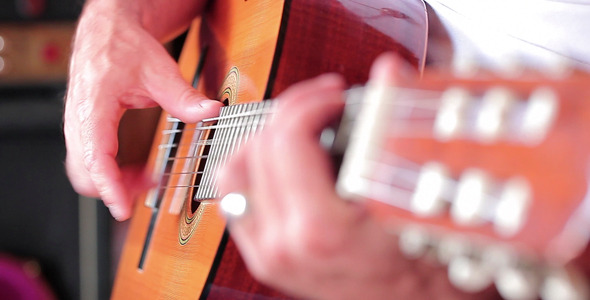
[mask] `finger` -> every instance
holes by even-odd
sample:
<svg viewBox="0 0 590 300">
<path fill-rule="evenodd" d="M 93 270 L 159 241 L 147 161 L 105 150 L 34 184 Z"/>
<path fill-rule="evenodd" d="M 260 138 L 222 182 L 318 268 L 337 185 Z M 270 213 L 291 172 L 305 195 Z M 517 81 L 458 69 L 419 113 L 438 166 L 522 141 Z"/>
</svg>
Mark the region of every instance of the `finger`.
<svg viewBox="0 0 590 300">
<path fill-rule="evenodd" d="M 265 226 L 265 231 L 271 231 L 279 229 L 280 227 L 272 224 L 280 224 L 284 218 L 284 204 L 279 200 L 285 197 L 277 180 L 277 171 L 276 166 L 278 162 L 272 157 L 276 157 L 269 148 L 269 144 L 272 138 L 272 132 L 268 131 L 264 131 L 257 137 L 251 141 L 250 145 L 251 151 L 248 160 L 248 168 L 251 181 L 250 185 L 253 205 L 257 211 L 254 217 L 258 219 L 260 226 Z M 286 159 L 286 157 L 279 157 L 279 159 Z"/>
<path fill-rule="evenodd" d="M 219 185 L 221 194 L 238 193 L 243 194 L 247 199 L 247 206 L 245 214 L 234 220 L 230 220 L 232 224 L 232 228 L 235 222 L 237 227 L 247 228 L 251 235 L 258 232 L 258 228 L 263 227 L 267 224 L 272 223 L 281 212 L 274 198 L 272 174 L 267 172 L 266 161 L 268 161 L 268 156 L 266 153 L 264 138 L 259 136 L 245 145 L 237 154 L 231 157 L 229 162 L 219 173 Z"/>
<path fill-rule="evenodd" d="M 371 68 L 370 75 L 370 82 L 374 82 L 378 84 L 382 84 L 391 85 L 395 84 L 405 77 L 415 75 L 414 70 L 402 59 L 394 53 L 387 52 L 380 55 L 374 62 Z"/>
<path fill-rule="evenodd" d="M 343 104 L 339 98 L 344 85 L 341 77 L 334 74 L 320 76 L 313 80 L 302 82 L 289 89 L 279 96 L 278 110 L 272 123 L 262 134 L 255 144 L 256 148 L 253 152 L 251 161 L 252 179 L 252 185 L 257 197 L 258 205 L 265 208 L 265 219 L 271 224 L 284 222 L 288 214 L 292 212 L 290 202 L 301 202 L 298 198 L 302 191 L 290 192 L 294 189 L 301 188 L 306 192 L 309 187 L 294 181 L 300 180 L 302 176 L 315 177 L 304 173 L 305 166 L 322 169 L 316 163 L 325 164 L 324 169 L 329 169 L 329 163 L 318 159 L 307 164 L 307 158 L 301 161 L 298 156 L 293 156 L 289 153 L 298 150 L 301 145 L 291 139 L 291 135 L 299 135 L 302 126 L 310 128 L 311 133 L 308 141 L 319 149 L 318 140 L 318 134 L 326 120 L 333 118 L 324 109 L 306 116 L 307 111 L 301 108 L 312 106 L 310 110 L 315 110 L 315 105 L 324 105 L 336 107 L 335 111 L 339 111 Z M 326 95 L 331 95 L 329 100 L 324 99 Z M 305 156 L 311 153 L 305 152 L 301 155 Z"/>
<path fill-rule="evenodd" d="M 249 143 L 242 148 L 242 149 L 232 156 L 229 159 L 228 163 L 219 170 L 217 176 L 220 193 L 222 196 L 233 192 L 246 193 L 249 189 L 250 179 L 248 173 L 248 166 L 247 159 L 250 152 Z"/>
<path fill-rule="evenodd" d="M 281 130 L 277 132 L 270 155 L 276 156 L 276 184 L 282 192 L 283 203 L 286 214 L 283 219 L 289 235 L 288 241 L 294 257 L 304 255 L 310 251 L 319 251 L 323 253 L 328 253 L 340 245 L 355 224 L 366 215 L 362 207 L 346 202 L 335 194 L 333 171 L 333 167 L 329 156 L 319 144 L 319 133 L 341 113 L 343 107 L 342 96 L 342 89 L 335 86 L 327 86 L 326 90 L 318 87 L 317 93 L 307 96 L 306 100 L 298 102 L 299 106 L 294 106 L 287 111 L 278 114 L 285 125 Z"/>
<path fill-rule="evenodd" d="M 325 203 L 309 199 L 316 197 L 325 198 L 327 193 L 333 193 L 333 175 L 332 168 L 328 155 L 321 147 L 319 143 L 319 133 L 341 113 L 343 107 L 342 94 L 342 83 L 336 83 L 334 78 L 323 77 L 309 83 L 313 91 L 303 95 L 304 99 L 284 99 L 297 104 L 281 110 L 277 115 L 282 122 L 280 129 L 275 131 L 276 134 L 272 143 L 274 149 L 271 153 L 281 157 L 276 157 L 276 166 L 279 170 L 278 175 L 282 178 L 278 182 L 285 184 L 282 188 L 295 198 L 306 198 L 289 202 L 289 210 L 295 209 L 314 210 Z M 312 197 L 303 197 L 303 193 L 311 193 Z"/>
<path fill-rule="evenodd" d="M 219 101 L 209 99 L 188 84 L 181 74 L 175 61 L 165 53 L 164 48 L 158 47 L 158 51 L 164 52 L 153 56 L 156 61 L 145 68 L 144 73 L 144 84 L 149 93 L 153 98 L 161 107 L 172 115 L 187 123 L 194 123 L 206 118 L 217 116 L 222 105 Z"/>
<path fill-rule="evenodd" d="M 288 112 L 291 107 L 297 107 L 302 100 L 306 102 L 311 101 L 315 101 L 317 94 L 322 92 L 322 90 L 342 90 L 344 87 L 344 80 L 341 75 L 333 73 L 328 73 L 306 81 L 300 82 L 292 86 L 280 95 L 277 100 L 280 107 L 284 107 L 281 111 L 289 113 Z M 279 121 L 280 117 L 278 117 Z"/>
<path fill-rule="evenodd" d="M 91 104 L 87 104 L 92 106 L 89 113 L 80 112 L 78 117 L 80 118 L 79 125 L 80 140 L 82 151 L 82 161 L 100 197 L 108 208 L 115 219 L 120 220 L 127 219 L 131 213 L 131 205 L 132 201 L 131 196 L 123 181 L 123 175 L 120 170 L 116 160 L 116 156 L 118 148 L 118 141 L 117 136 L 119 121 L 124 110 L 117 105 L 102 105 L 101 100 L 105 98 L 100 98 Z"/>
<path fill-rule="evenodd" d="M 260 273 L 260 267 L 264 262 L 259 250 L 260 248 L 260 236 L 259 229 L 261 228 L 260 223 L 265 221 L 266 215 L 260 211 L 260 205 L 256 202 L 257 197 L 253 196 L 251 185 L 251 181 L 249 165 L 249 161 L 252 151 L 252 144 L 248 143 L 236 154 L 230 158 L 230 161 L 218 172 L 219 180 L 219 186 L 222 197 L 231 193 L 241 193 L 246 197 L 247 203 L 246 213 L 236 218 L 229 216 L 222 211 L 227 218 L 227 226 L 249 270 L 255 274 Z M 226 199 L 221 200 L 226 202 Z"/>
<path fill-rule="evenodd" d="M 83 164 L 83 151 L 81 141 L 80 143 L 79 123 L 76 116 L 72 116 L 69 109 L 70 104 L 66 103 L 64 118 L 64 135 L 67 151 L 65 164 L 68 177 L 75 191 L 80 194 L 90 197 L 98 197 L 98 193 L 88 173 L 88 171 Z"/>
<path fill-rule="evenodd" d="M 232 193 L 237 193 L 243 195 L 246 199 L 246 211 L 240 216 L 227 215 L 227 212 L 221 211 L 227 217 L 228 225 L 231 229 L 234 227 L 241 227 L 243 231 L 248 232 L 250 236 L 256 232 L 257 216 L 260 212 L 256 204 L 253 199 L 251 184 L 251 179 L 248 160 L 251 153 L 250 143 L 241 149 L 238 153 L 231 157 L 229 161 L 217 174 L 220 193 L 222 197 Z M 225 201 L 228 200 L 221 198 Z"/>
</svg>

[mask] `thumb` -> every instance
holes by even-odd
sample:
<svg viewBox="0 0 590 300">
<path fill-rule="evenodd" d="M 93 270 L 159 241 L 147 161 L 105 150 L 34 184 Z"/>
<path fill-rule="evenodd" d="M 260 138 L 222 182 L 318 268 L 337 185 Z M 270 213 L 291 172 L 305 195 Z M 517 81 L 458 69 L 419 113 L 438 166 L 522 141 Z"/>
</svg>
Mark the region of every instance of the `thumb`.
<svg viewBox="0 0 590 300">
<path fill-rule="evenodd" d="M 219 101 L 211 100 L 188 84 L 181 74 L 177 64 L 168 54 L 164 53 L 166 55 L 157 55 L 159 61 L 151 65 L 158 69 L 147 68 L 145 76 L 146 80 L 145 84 L 154 101 L 158 103 L 161 107 L 172 115 L 187 123 L 194 123 L 206 118 L 217 116 L 222 105 Z"/>
</svg>

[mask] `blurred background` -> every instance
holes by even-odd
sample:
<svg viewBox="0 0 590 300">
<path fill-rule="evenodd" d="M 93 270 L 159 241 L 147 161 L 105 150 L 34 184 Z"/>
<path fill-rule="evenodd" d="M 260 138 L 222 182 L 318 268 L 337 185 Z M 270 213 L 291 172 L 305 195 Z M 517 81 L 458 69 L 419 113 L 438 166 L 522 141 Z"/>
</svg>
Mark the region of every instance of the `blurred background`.
<svg viewBox="0 0 590 300">
<path fill-rule="evenodd" d="M 110 251 L 113 227 L 112 221 L 102 204 L 92 199 L 79 199 L 72 189 L 65 175 L 63 164 L 65 151 L 61 127 L 61 118 L 71 40 L 77 18 L 83 5 L 83 0 L 0 0 L 0 299 L 108 299 L 114 269 Z"/>
</svg>

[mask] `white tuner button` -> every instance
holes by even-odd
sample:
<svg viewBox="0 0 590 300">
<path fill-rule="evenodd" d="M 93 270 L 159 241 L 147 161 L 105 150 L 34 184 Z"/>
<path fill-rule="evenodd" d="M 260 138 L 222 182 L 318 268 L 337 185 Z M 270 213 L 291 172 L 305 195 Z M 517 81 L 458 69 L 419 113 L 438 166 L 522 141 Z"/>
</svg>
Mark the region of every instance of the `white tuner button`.
<svg viewBox="0 0 590 300">
<path fill-rule="evenodd" d="M 495 284 L 498 291 L 503 298 L 509 300 L 533 300 L 538 298 L 538 294 L 540 283 L 539 275 L 534 270 L 515 267 L 513 266 L 507 266 L 497 271 L 496 274 Z"/>
<path fill-rule="evenodd" d="M 414 213 L 420 216 L 428 217 L 437 215 L 441 213 L 445 207 L 445 202 L 443 195 L 446 189 L 447 179 L 447 172 L 445 168 L 441 163 L 431 162 L 424 165 L 421 170 L 419 175 L 414 193 L 411 200 L 411 208 Z"/>
<path fill-rule="evenodd" d="M 451 259 L 448 266 L 448 276 L 451 283 L 457 288 L 466 292 L 477 292 L 482 290 L 489 286 L 492 282 L 492 275 L 488 268 L 475 259 L 464 255 Z"/>
<path fill-rule="evenodd" d="M 416 227 L 406 227 L 399 232 L 398 246 L 400 250 L 405 257 L 409 259 L 415 259 L 420 257 L 424 255 L 432 241 L 428 233 L 424 230 L 420 228 Z"/>
<path fill-rule="evenodd" d="M 434 125 L 434 134 L 435 138 L 444 141 L 457 137 L 461 132 L 465 118 L 466 107 L 471 98 L 470 93 L 465 89 L 454 87 L 456 88 L 450 88 L 444 92 L 441 98 L 441 105 L 437 114 Z"/>
<path fill-rule="evenodd" d="M 577 271 L 560 268 L 556 268 L 549 271 L 542 285 L 540 293 L 543 300 L 561 300 L 565 299 L 570 300 L 588 300 L 590 295 L 588 288 L 588 281 L 586 277 Z"/>
<path fill-rule="evenodd" d="M 537 144 L 543 140 L 551 127 L 557 115 L 558 107 L 558 95 L 551 89 L 546 87 L 537 89 L 531 94 L 523 116 L 520 130 L 523 140 L 530 144 Z"/>
<path fill-rule="evenodd" d="M 488 178 L 482 170 L 476 169 L 469 169 L 464 172 L 458 183 L 455 197 L 451 206 L 451 215 L 456 222 L 461 225 L 477 225 L 482 223 L 486 215 L 487 203 Z"/>
<path fill-rule="evenodd" d="M 477 116 L 476 123 L 476 138 L 485 143 L 490 143 L 494 141 L 504 132 L 507 125 L 507 114 L 516 100 L 515 95 L 509 90 L 505 88 L 493 88 L 484 94 L 481 107 Z"/>
<path fill-rule="evenodd" d="M 527 181 L 524 178 L 518 177 L 509 180 L 505 183 L 495 210 L 493 221 L 496 232 L 500 235 L 506 237 L 511 237 L 520 231 L 526 218 L 531 201 L 531 189 Z"/>
<path fill-rule="evenodd" d="M 436 246 L 436 257 L 439 262 L 444 265 L 448 265 L 454 258 L 468 254 L 471 250 L 471 246 L 468 240 L 464 238 L 457 236 L 448 236 L 442 238 Z"/>
</svg>

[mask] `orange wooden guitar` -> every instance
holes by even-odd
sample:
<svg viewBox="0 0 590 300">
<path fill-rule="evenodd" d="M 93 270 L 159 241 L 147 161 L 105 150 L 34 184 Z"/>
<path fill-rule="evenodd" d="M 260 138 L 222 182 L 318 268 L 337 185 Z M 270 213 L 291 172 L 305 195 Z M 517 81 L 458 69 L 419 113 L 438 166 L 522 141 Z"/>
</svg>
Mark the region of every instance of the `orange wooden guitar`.
<svg viewBox="0 0 590 300">
<path fill-rule="evenodd" d="M 493 284 L 506 299 L 586 299 L 588 285 L 581 269 L 567 264 L 585 250 L 590 234 L 590 209 L 588 183 L 590 141 L 582 138 L 588 130 L 590 111 L 584 101 L 589 98 L 588 77 L 546 78 L 536 74 L 523 74 L 526 79 L 504 79 L 481 73 L 470 79 L 426 73 L 421 80 L 411 79 L 397 87 L 370 87 L 361 91 L 363 100 L 353 100 L 358 90 L 351 90 L 352 105 L 343 118 L 342 130 L 336 135 L 335 149 L 346 149 L 338 183 L 339 193 L 352 200 L 365 201 L 399 240 L 402 250 L 410 259 L 429 255 L 448 267 L 450 281 L 465 291 L 477 291 Z M 420 71 L 424 66 L 427 20 L 422 1 L 396 1 L 394 7 L 374 7 L 374 1 L 243 1 L 225 0 L 212 2 L 206 14 L 192 26 L 179 64 L 186 78 L 208 96 L 228 103 L 219 116 L 196 124 L 184 124 L 163 113 L 148 163 L 159 185 L 142 196 L 137 203 L 113 292 L 113 299 L 197 299 L 252 299 L 260 297 L 286 298 L 254 281 L 248 274 L 218 212 L 215 170 L 224 164 L 227 157 L 262 127 L 271 102 L 259 100 L 274 97 L 292 83 L 326 72 L 342 72 L 351 84 L 365 82 L 372 59 L 385 50 L 396 51 Z"/>
<path fill-rule="evenodd" d="M 425 63 L 427 21 L 425 5 L 419 0 L 399 1 L 377 5 L 372 1 L 293 0 L 277 1 L 218 0 L 211 2 L 205 14 L 190 29 L 180 61 L 180 67 L 186 79 L 209 97 L 225 101 L 229 105 L 218 119 L 205 121 L 199 124 L 183 124 L 165 114 L 161 117 L 148 165 L 159 185 L 138 199 L 122 255 L 112 295 L 112 299 L 251 299 L 258 296 L 284 297 L 255 282 L 248 274 L 232 242 L 225 234 L 225 223 L 218 213 L 216 201 L 209 201 L 217 197 L 213 170 L 231 150 L 237 147 L 235 136 L 249 136 L 242 131 L 231 132 L 233 118 L 222 116 L 258 110 L 255 104 L 237 105 L 274 97 L 291 84 L 327 72 L 342 72 L 350 84 L 366 82 L 369 65 L 377 55 L 385 51 L 395 51 L 418 69 L 422 69 Z M 258 129 L 258 115 L 249 115 L 248 134 Z M 217 147 L 230 142 L 230 148 Z"/>
</svg>

